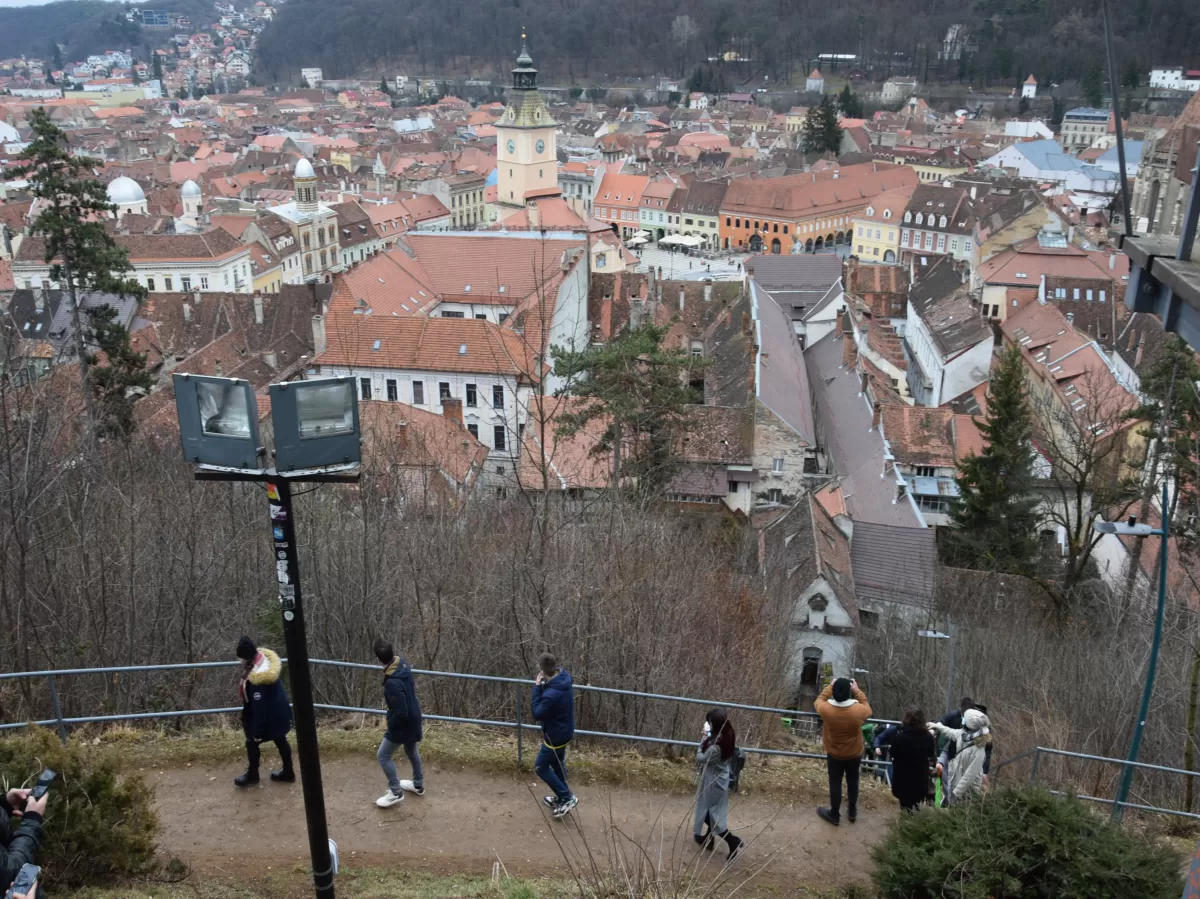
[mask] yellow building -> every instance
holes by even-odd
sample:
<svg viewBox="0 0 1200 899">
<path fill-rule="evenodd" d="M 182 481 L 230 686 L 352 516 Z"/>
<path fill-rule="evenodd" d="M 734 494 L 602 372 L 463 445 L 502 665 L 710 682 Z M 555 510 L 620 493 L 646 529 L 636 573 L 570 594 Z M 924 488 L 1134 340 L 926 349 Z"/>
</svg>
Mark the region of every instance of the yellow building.
<svg viewBox="0 0 1200 899">
<path fill-rule="evenodd" d="M 853 218 L 853 230 L 851 240 L 852 253 L 863 262 L 886 263 L 896 262 L 899 256 L 900 234 L 900 223 L 905 209 L 916 188 L 916 184 L 887 191 L 876 196 L 862 212 Z"/>
<path fill-rule="evenodd" d="M 948 147 L 937 149 L 909 147 L 897 147 L 894 151 L 893 160 L 896 164 L 909 166 L 917 172 L 919 180 L 923 183 L 934 183 L 960 176 L 971 171 L 970 162 L 954 148 Z"/>
<path fill-rule="evenodd" d="M 786 131 L 796 133 L 802 131 L 804 120 L 808 112 L 808 107 L 791 107 L 786 115 Z"/>
<path fill-rule="evenodd" d="M 283 267 L 278 257 L 259 244 L 255 243 L 248 243 L 251 250 L 251 266 L 253 290 L 256 293 L 267 293 L 274 294 L 278 293 L 283 282 Z"/>
<path fill-rule="evenodd" d="M 557 124 L 549 112 L 536 84 L 537 71 L 525 45 L 523 36 L 523 48 L 512 71 L 513 83 L 509 93 L 510 103 L 495 124 L 497 136 L 497 169 L 498 181 L 497 202 L 509 212 L 522 208 L 530 201 L 560 194 L 557 176 L 556 132 Z"/>
</svg>

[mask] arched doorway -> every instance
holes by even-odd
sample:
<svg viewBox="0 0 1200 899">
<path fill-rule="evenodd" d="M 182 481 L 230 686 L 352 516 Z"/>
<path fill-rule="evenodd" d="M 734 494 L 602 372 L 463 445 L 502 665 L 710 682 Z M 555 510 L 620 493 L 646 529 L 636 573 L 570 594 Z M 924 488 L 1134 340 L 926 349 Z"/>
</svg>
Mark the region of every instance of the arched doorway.
<svg viewBox="0 0 1200 899">
<path fill-rule="evenodd" d="M 781 255 L 781 242 L 778 238 L 772 239 L 771 250 L 773 255 Z"/>
<path fill-rule="evenodd" d="M 762 253 L 763 241 L 761 235 L 754 233 L 749 240 L 749 250 L 753 253 Z"/>
<path fill-rule="evenodd" d="M 659 228 L 656 232 L 656 241 L 662 239 L 665 235 L 665 229 Z"/>
<path fill-rule="evenodd" d="M 611 223 L 611 229 L 613 233 L 619 236 L 620 232 L 617 223 Z"/>
<path fill-rule="evenodd" d="M 886 263 L 894 263 L 896 259 L 895 254 L 892 250 L 888 250 L 884 252 L 883 261 Z"/>
<path fill-rule="evenodd" d="M 825 247 L 829 248 L 833 247 L 835 243 L 835 236 L 832 232 L 826 236 L 825 241 Z"/>
<path fill-rule="evenodd" d="M 824 245 L 824 240 L 821 236 L 816 239 L 814 250 L 818 251 L 822 250 Z"/>
<path fill-rule="evenodd" d="M 724 240 L 724 248 L 725 250 L 729 250 L 730 246 L 730 240 L 727 236 Z"/>
<path fill-rule="evenodd" d="M 814 246 L 814 241 L 810 238 L 805 241 L 805 251 L 810 253 L 813 252 Z"/>
<path fill-rule="evenodd" d="M 837 245 L 842 245 L 845 241 L 845 233 L 840 231 L 836 234 L 835 243 Z"/>
</svg>

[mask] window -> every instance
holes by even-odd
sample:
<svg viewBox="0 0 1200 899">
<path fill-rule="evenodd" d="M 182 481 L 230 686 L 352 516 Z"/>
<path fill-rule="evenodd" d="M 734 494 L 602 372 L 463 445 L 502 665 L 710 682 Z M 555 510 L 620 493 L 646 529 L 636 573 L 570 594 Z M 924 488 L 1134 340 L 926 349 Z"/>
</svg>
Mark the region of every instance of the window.
<svg viewBox="0 0 1200 899">
<path fill-rule="evenodd" d="M 726 225 L 727 227 L 732 225 L 731 218 L 727 216 L 726 221 Z"/>
<path fill-rule="evenodd" d="M 493 427 L 494 437 L 494 449 L 501 451 L 506 450 L 506 429 L 504 425 L 497 425 Z"/>
<path fill-rule="evenodd" d="M 360 378 L 360 392 L 362 400 L 370 400 L 372 397 L 372 386 L 370 378 Z"/>
<path fill-rule="evenodd" d="M 439 401 L 451 398 L 450 382 L 439 382 Z"/>
<path fill-rule="evenodd" d="M 938 251 L 941 252 L 945 250 L 946 239 L 946 235 L 942 233 L 938 234 L 937 247 Z"/>
<path fill-rule="evenodd" d="M 606 253 L 599 253 L 596 257 L 596 268 L 606 268 Z"/>
<path fill-rule="evenodd" d="M 394 402 L 398 401 L 398 387 L 396 379 L 387 379 L 386 384 L 386 391 L 387 401 Z"/>
<path fill-rule="evenodd" d="M 925 249 L 930 250 L 933 248 L 933 232 L 925 232 Z"/>
<path fill-rule="evenodd" d="M 784 468 L 784 458 L 773 458 L 772 463 L 772 471 L 775 473 L 782 473 Z"/>
<path fill-rule="evenodd" d="M 782 490 L 779 488 L 771 488 L 768 492 L 768 502 L 774 504 L 778 504 L 782 503 Z"/>
<path fill-rule="evenodd" d="M 154 292 L 156 288 L 155 283 L 155 279 L 152 277 L 147 277 L 146 282 L 147 291 Z M 30 288 L 29 282 L 26 282 L 26 289 Z"/>
<path fill-rule="evenodd" d="M 465 387 L 465 405 L 468 407 L 477 407 L 477 384 L 468 383 Z"/>
<path fill-rule="evenodd" d="M 856 252 L 860 254 L 862 253 L 863 248 L 861 244 L 860 243 L 857 247 Z"/>
<path fill-rule="evenodd" d="M 970 239 L 966 239 L 964 242 L 964 250 L 971 251 L 972 243 Z"/>
<path fill-rule="evenodd" d="M 200 276 L 200 288 L 205 291 L 209 289 L 209 282 L 207 276 Z"/>
<path fill-rule="evenodd" d="M 1055 298 L 1060 299 L 1065 299 L 1067 294 L 1066 288 L 1058 287 L 1060 288 L 1055 288 Z"/>
<path fill-rule="evenodd" d="M 889 229 L 888 232 L 888 238 L 887 238 L 889 242 L 894 240 L 894 229 Z"/>
<path fill-rule="evenodd" d="M 950 243 L 951 251 L 957 251 L 959 242 L 957 238 L 952 238 Z"/>
<path fill-rule="evenodd" d="M 1073 288 L 1073 300 L 1080 300 L 1080 288 Z"/>
<path fill-rule="evenodd" d="M 423 405 L 425 401 L 424 396 L 424 383 L 421 381 L 414 381 L 412 384 L 412 401 L 414 405 Z"/>
<path fill-rule="evenodd" d="M 878 613 L 860 608 L 859 611 L 860 623 L 864 628 L 873 629 L 878 628 L 879 617 Z"/>
<path fill-rule="evenodd" d="M 181 279 L 181 290 L 185 292 L 190 292 L 192 284 L 190 276 L 183 276 Z"/>
<path fill-rule="evenodd" d="M 906 229 L 902 231 L 901 240 L 901 245 L 905 247 L 909 246 L 909 239 L 910 231 Z"/>
<path fill-rule="evenodd" d="M 1099 290 L 1099 302 L 1103 303 L 1106 302 L 1106 290 Z"/>
<path fill-rule="evenodd" d="M 465 313 L 461 311 L 455 311 L 443 310 L 440 316 L 446 318 L 461 319 L 465 318 Z"/>
<path fill-rule="evenodd" d="M 935 476 L 935 468 L 931 466 L 915 466 L 915 476 L 920 477 L 931 478 Z"/>
<path fill-rule="evenodd" d="M 173 281 L 171 277 L 164 277 L 164 287 L 165 291 L 169 292 L 173 290 Z"/>
<path fill-rule="evenodd" d="M 786 223 L 783 227 L 783 232 L 785 235 L 789 233 L 789 227 Z"/>
<path fill-rule="evenodd" d="M 1093 302 L 1093 289 L 1086 289 L 1086 302 Z"/>
<path fill-rule="evenodd" d="M 923 224 L 923 213 L 917 213 L 915 217 L 915 223 L 919 225 Z"/>
<path fill-rule="evenodd" d="M 492 404 L 494 409 L 504 409 L 504 388 L 500 385 L 493 385 L 492 390 Z"/>
<path fill-rule="evenodd" d="M 945 228 L 947 224 L 947 219 L 944 215 L 939 218 L 939 228 Z"/>
<path fill-rule="evenodd" d="M 479 433 L 479 429 L 478 424 L 471 423 L 467 425 L 467 429 L 470 434 L 476 439 L 478 439 Z"/>
</svg>

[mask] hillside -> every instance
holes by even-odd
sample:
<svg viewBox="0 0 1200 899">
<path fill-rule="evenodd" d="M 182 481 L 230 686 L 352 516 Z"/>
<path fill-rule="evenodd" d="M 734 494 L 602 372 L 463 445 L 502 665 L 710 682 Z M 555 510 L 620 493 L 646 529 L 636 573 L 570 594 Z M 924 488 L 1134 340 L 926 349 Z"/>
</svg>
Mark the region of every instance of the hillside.
<svg viewBox="0 0 1200 899">
<path fill-rule="evenodd" d="M 884 72 L 912 71 L 950 78 L 1017 79 L 1034 70 L 1043 84 L 1077 78 L 1103 60 L 1103 30 L 1097 6 L 1062 0 L 976 0 L 968 6 L 948 0 L 850 0 L 839 5 L 811 0 L 693 0 L 651 4 L 630 0 L 597 4 L 574 0 L 546 4 L 517 0 L 354 0 L 332 5 L 320 0 L 291 0 L 261 36 L 258 65 L 262 74 L 271 81 L 291 81 L 300 66 L 321 66 L 328 78 L 384 69 L 469 75 L 507 70 L 518 48 L 520 30 L 527 27 L 536 63 L 551 79 L 568 80 L 689 72 L 701 59 L 734 49 L 752 62 L 736 67 L 735 80 L 774 83 L 791 72 L 801 78 L 819 53 L 855 53 Z M 1130 4 L 1112 4 L 1120 68 L 1135 63 L 1143 78 L 1150 65 L 1174 60 L 1189 62 L 1200 45 L 1200 5 L 1190 0 L 1140 0 Z M 954 61 L 938 59 L 948 25 L 960 22 L 970 25 L 977 51 Z"/>
</svg>

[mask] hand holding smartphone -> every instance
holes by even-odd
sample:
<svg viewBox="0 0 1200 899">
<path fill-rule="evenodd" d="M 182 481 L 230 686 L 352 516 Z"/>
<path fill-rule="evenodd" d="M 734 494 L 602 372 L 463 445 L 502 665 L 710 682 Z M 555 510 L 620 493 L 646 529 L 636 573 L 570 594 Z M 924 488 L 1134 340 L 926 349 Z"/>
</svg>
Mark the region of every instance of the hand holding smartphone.
<svg viewBox="0 0 1200 899">
<path fill-rule="evenodd" d="M 57 773 L 51 769 L 45 768 L 35 786 L 30 793 L 30 798 L 37 800 L 42 798 L 46 793 L 51 783 L 57 777 Z"/>
<path fill-rule="evenodd" d="M 40 875 L 41 867 L 27 862 L 21 869 L 5 895 L 5 899 L 12 899 L 16 896 L 29 896 L 37 886 L 37 881 Z"/>
</svg>

